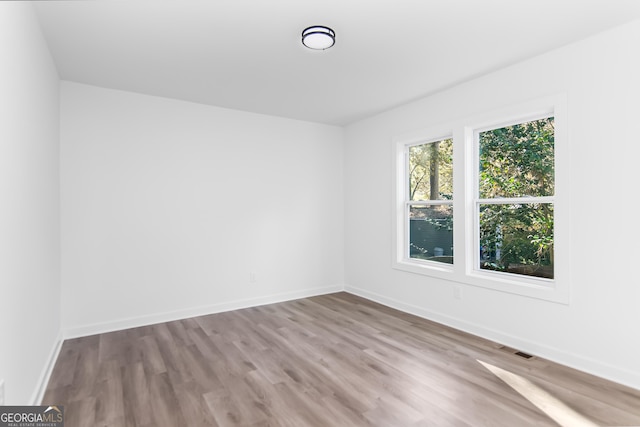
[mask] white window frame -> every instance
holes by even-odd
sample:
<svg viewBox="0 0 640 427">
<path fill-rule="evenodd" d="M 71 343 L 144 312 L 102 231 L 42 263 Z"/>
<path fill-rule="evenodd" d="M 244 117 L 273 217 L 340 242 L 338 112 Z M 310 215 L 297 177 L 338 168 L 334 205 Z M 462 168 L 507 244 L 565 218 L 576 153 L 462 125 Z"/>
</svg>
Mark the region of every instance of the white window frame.
<svg viewBox="0 0 640 427">
<path fill-rule="evenodd" d="M 571 225 L 569 184 L 570 180 L 570 164 L 566 96 L 562 94 L 525 102 L 398 136 L 393 139 L 395 181 L 394 192 L 392 267 L 399 270 L 484 288 L 564 304 L 569 304 L 570 277 L 571 269 L 570 229 Z M 555 195 L 546 200 L 554 204 L 554 279 L 548 279 L 479 269 L 479 220 L 476 214 L 478 203 L 478 151 L 477 136 L 479 132 L 534 120 L 554 116 Z M 410 258 L 407 250 L 409 241 L 407 203 L 407 167 L 406 154 L 410 146 L 446 139 L 453 138 L 453 163 L 454 185 L 453 193 L 454 261 L 453 265 Z"/>
<path fill-rule="evenodd" d="M 409 209 L 412 204 L 419 205 L 447 204 L 453 205 L 454 213 L 454 264 L 455 262 L 455 160 L 455 139 L 454 143 L 454 185 L 453 202 L 446 200 L 420 201 L 411 201 L 408 193 L 409 189 L 409 148 L 415 146 L 453 138 L 453 133 L 450 127 L 445 125 L 417 132 L 413 134 L 404 135 L 394 140 L 394 156 L 396 175 L 396 182 L 394 196 L 395 200 L 394 225 L 394 252 L 393 267 L 401 270 L 443 278 L 450 279 L 454 270 L 454 265 L 433 261 L 410 258 L 409 251 L 410 222 L 409 217 Z"/>
<path fill-rule="evenodd" d="M 453 206 L 454 201 L 446 199 L 430 200 L 411 200 L 408 191 L 410 187 L 410 180 L 409 171 L 410 167 L 409 156 L 409 150 L 411 147 L 433 143 L 453 138 L 451 134 L 450 135 L 433 138 L 427 140 L 423 140 L 410 144 L 406 144 L 403 151 L 404 173 L 404 196 L 403 198 L 404 210 L 403 214 L 404 218 L 402 232 L 406 242 L 403 249 L 402 258 L 419 264 L 423 264 L 434 269 L 440 269 L 447 271 L 452 269 L 451 265 L 444 263 L 435 261 L 423 260 L 410 257 L 410 250 L 409 246 L 410 234 L 410 220 L 409 215 L 411 206 L 433 206 L 444 205 Z"/>
</svg>

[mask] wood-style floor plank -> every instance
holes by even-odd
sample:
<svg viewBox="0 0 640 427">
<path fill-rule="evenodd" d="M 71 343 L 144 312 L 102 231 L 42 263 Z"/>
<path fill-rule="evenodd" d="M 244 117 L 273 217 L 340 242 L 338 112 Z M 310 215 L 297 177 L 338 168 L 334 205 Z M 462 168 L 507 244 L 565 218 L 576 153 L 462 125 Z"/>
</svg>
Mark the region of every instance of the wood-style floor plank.
<svg viewBox="0 0 640 427">
<path fill-rule="evenodd" d="M 47 387 L 42 404 L 65 405 L 66 427 L 97 425 L 133 427 L 318 426 L 556 426 L 562 424 L 572 426 L 571 419 L 593 425 L 640 425 L 640 392 L 536 357 L 527 360 L 513 354 L 515 350 L 378 304 L 347 293 L 338 293 L 119 331 L 65 341 Z M 506 372 L 526 387 L 518 392 L 495 372 Z"/>
</svg>

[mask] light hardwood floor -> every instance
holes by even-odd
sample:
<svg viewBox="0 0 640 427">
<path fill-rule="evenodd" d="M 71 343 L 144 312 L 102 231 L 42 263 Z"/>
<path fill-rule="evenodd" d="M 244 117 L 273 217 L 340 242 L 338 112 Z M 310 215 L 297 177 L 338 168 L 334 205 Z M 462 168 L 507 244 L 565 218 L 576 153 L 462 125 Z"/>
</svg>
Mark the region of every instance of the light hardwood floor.
<svg viewBox="0 0 640 427">
<path fill-rule="evenodd" d="M 536 357 L 527 360 L 494 343 L 345 293 L 332 294 L 97 335 L 65 341 L 42 403 L 65 405 L 66 427 L 107 426 L 402 426 L 571 426 L 640 425 L 640 392 Z"/>
</svg>

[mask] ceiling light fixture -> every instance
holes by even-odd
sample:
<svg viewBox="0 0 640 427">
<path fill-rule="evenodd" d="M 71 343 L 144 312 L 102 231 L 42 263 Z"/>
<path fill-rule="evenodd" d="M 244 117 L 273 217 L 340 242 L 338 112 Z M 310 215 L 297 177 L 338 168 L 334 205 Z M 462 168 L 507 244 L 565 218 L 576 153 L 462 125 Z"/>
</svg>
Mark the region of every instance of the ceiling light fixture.
<svg viewBox="0 0 640 427">
<path fill-rule="evenodd" d="M 323 26 L 311 26 L 302 31 L 302 44 L 308 48 L 316 50 L 324 50 L 332 47 L 335 43 L 335 32 L 330 28 Z"/>
</svg>

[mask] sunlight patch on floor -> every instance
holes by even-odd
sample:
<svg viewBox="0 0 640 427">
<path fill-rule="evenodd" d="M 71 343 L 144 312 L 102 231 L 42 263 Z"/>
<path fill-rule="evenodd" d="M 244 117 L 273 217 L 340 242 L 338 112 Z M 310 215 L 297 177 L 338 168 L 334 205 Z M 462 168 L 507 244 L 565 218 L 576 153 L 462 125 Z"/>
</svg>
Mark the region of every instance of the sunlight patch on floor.
<svg viewBox="0 0 640 427">
<path fill-rule="evenodd" d="M 538 408 L 563 427 L 597 427 L 597 425 L 556 398 L 527 379 L 523 377 L 482 361 L 476 359 L 479 363 L 520 394 Z"/>
</svg>

